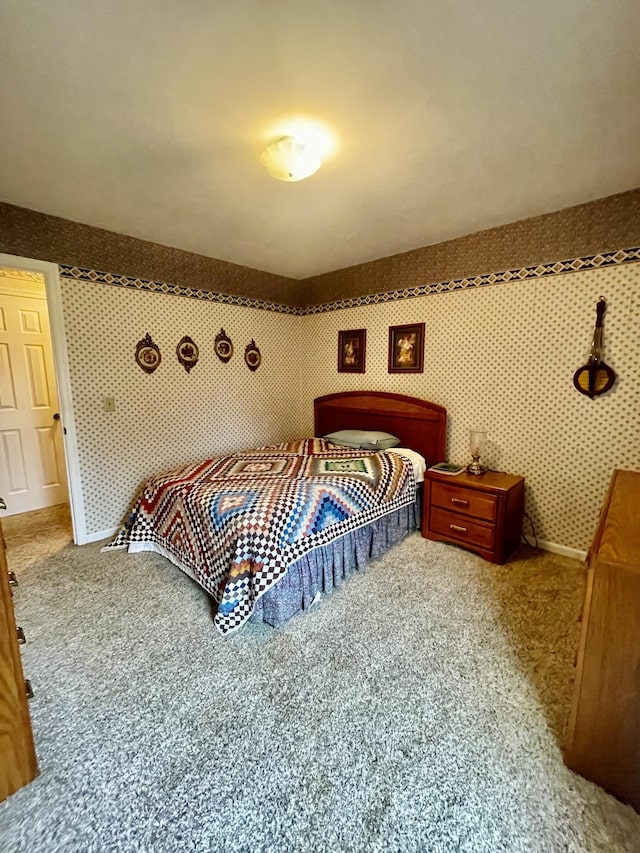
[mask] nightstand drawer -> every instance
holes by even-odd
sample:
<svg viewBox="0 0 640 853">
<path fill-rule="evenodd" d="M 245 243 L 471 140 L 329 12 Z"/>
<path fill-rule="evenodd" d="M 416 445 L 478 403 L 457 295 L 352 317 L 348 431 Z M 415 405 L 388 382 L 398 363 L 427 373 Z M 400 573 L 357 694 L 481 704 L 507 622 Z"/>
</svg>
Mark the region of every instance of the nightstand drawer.
<svg viewBox="0 0 640 853">
<path fill-rule="evenodd" d="M 463 543 L 474 545 L 487 550 L 492 550 L 494 544 L 495 526 L 463 516 L 456 512 L 450 512 L 434 506 L 431 510 L 431 521 L 430 526 L 433 531 L 448 539 Z"/>
<path fill-rule="evenodd" d="M 448 483 L 433 482 L 431 501 L 433 506 L 439 507 L 492 522 L 496 519 L 497 499 L 495 495 Z"/>
</svg>

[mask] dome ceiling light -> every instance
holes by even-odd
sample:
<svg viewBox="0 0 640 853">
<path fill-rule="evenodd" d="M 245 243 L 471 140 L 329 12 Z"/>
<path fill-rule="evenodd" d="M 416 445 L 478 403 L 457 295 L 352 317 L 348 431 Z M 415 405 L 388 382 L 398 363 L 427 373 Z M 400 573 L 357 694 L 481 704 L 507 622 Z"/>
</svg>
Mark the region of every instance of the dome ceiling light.
<svg viewBox="0 0 640 853">
<path fill-rule="evenodd" d="M 270 175 L 279 180 L 290 182 L 300 181 L 314 174 L 320 167 L 322 162 L 318 153 L 309 145 L 292 136 L 284 136 L 269 144 L 262 152 L 260 160 Z"/>
</svg>

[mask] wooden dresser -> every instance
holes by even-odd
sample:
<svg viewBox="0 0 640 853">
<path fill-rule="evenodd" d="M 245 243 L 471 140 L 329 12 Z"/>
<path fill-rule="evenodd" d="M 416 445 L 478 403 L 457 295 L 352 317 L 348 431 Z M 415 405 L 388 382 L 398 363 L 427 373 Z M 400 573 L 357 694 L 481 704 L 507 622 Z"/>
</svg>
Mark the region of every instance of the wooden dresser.
<svg viewBox="0 0 640 853">
<path fill-rule="evenodd" d="M 576 679 L 565 747 L 565 761 L 569 767 L 640 811 L 640 472 L 615 470 L 588 557 L 587 584 L 582 616 L 582 630 L 576 666 Z"/>
<path fill-rule="evenodd" d="M 524 479 L 520 476 L 488 471 L 480 475 L 473 475 L 465 472 L 452 476 L 428 470 L 425 475 L 422 534 L 426 538 L 450 542 L 476 552 L 489 561 L 501 564 L 515 551 L 520 542 L 524 501 Z"/>
<path fill-rule="evenodd" d="M 7 564 L 5 540 L 0 525 L 0 802 L 37 776 L 37 765 L 29 713 L 27 705 L 27 687 L 23 674 Z"/>
</svg>

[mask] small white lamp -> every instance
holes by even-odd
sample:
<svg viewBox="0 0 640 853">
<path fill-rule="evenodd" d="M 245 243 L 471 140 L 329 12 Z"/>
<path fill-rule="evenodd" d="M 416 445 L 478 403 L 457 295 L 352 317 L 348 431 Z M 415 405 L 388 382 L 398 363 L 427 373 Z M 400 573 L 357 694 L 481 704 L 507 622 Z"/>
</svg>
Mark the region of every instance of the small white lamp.
<svg viewBox="0 0 640 853">
<path fill-rule="evenodd" d="M 470 431 L 470 450 L 473 461 L 467 466 L 467 472 L 476 475 L 482 474 L 486 471 L 486 467 L 480 464 L 480 458 L 484 453 L 487 437 L 487 431 L 482 429 L 476 429 L 472 428 Z"/>
<path fill-rule="evenodd" d="M 291 136 L 286 136 L 274 141 L 263 150 L 260 160 L 271 176 L 279 180 L 291 182 L 302 180 L 314 174 L 321 167 L 321 160 L 317 152 L 308 145 Z"/>
</svg>

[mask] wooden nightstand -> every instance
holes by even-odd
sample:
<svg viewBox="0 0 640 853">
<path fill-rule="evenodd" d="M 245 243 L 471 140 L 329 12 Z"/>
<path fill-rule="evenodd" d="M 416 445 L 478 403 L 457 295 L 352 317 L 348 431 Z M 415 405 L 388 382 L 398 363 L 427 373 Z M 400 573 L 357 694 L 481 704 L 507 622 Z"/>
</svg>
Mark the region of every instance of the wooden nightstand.
<svg viewBox="0 0 640 853">
<path fill-rule="evenodd" d="M 472 475 L 465 472 L 454 476 L 427 471 L 425 475 L 422 530 L 423 537 L 452 543 L 473 551 L 489 561 L 501 564 L 516 550 L 520 541 L 524 503 L 524 477 L 488 471 L 480 475 Z"/>
</svg>

